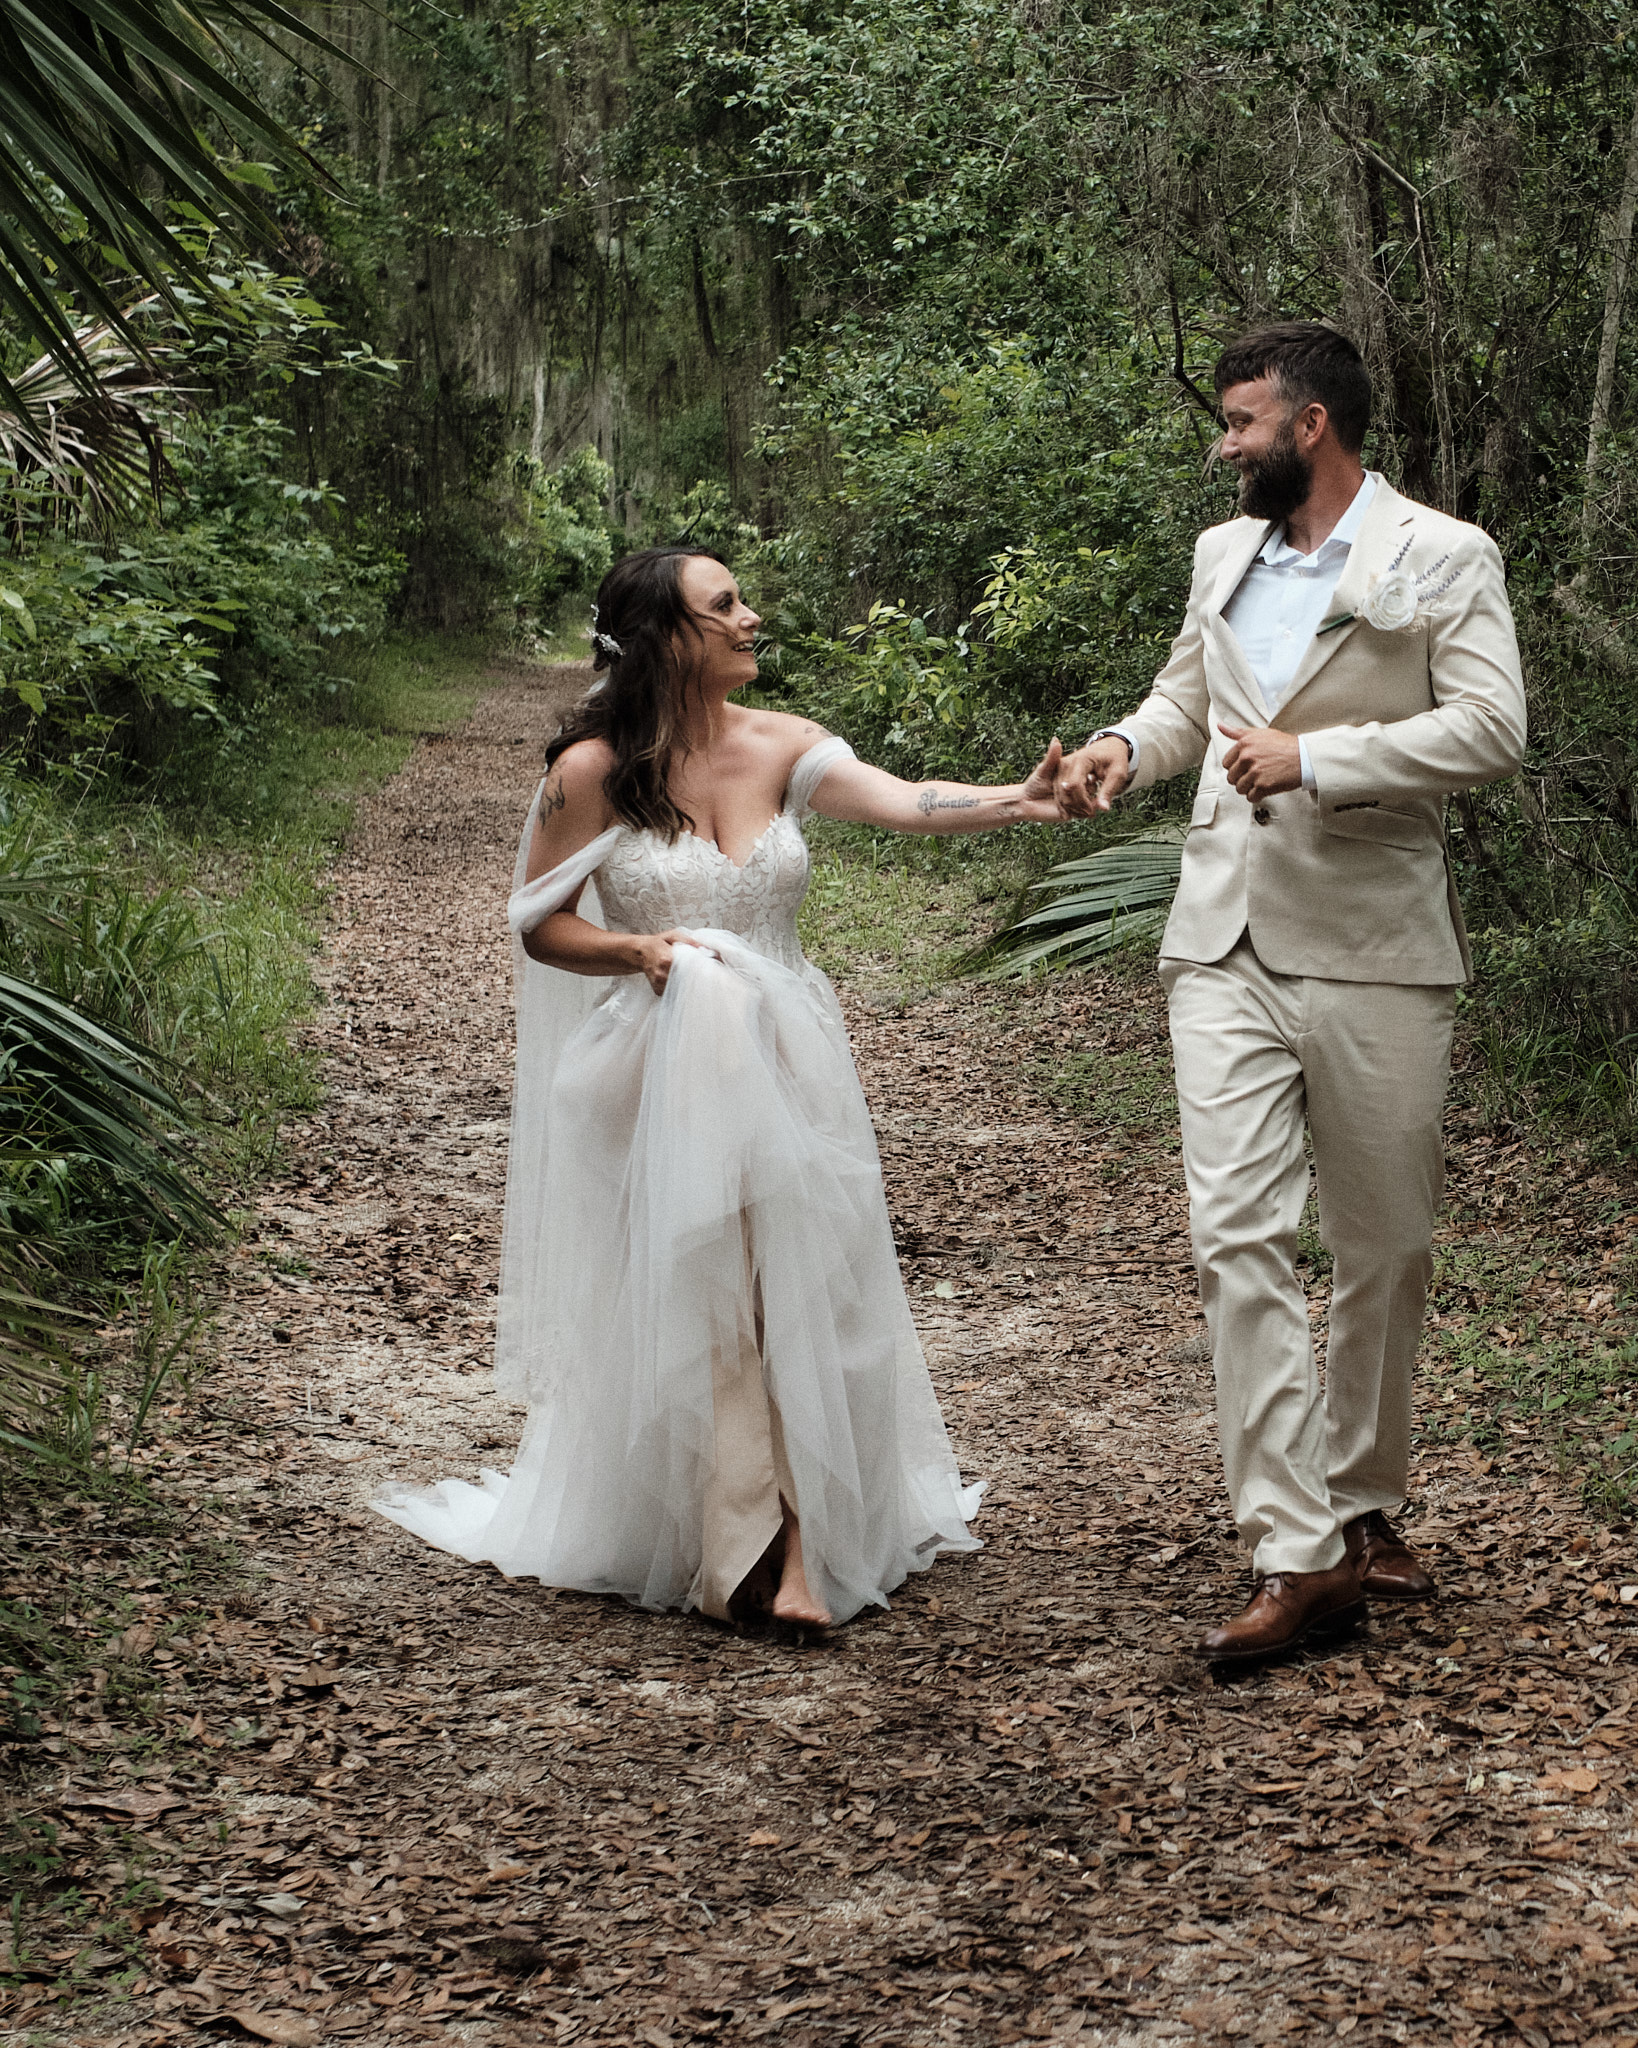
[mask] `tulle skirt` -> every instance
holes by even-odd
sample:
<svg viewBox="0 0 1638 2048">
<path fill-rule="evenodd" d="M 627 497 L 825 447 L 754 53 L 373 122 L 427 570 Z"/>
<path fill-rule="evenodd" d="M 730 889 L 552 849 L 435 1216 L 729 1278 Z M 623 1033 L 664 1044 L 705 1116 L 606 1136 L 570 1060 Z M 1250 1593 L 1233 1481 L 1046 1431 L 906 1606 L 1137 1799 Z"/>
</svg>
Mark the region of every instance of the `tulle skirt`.
<svg viewBox="0 0 1638 2048">
<path fill-rule="evenodd" d="M 619 980 L 562 1047 L 546 1104 L 551 1156 L 541 1192 L 526 1431 L 510 1474 L 387 1491 L 376 1504 L 396 1522 L 446 1551 L 557 1586 L 620 1594 L 649 1608 L 700 1607 L 717 1615 L 778 1530 L 781 1493 L 799 1515 L 808 1583 L 838 1621 L 876 1602 L 941 1551 L 979 1548 L 967 1528 L 982 1489 L 962 1486 L 901 1284 L 874 1136 L 834 993 L 817 969 L 783 967 L 726 932 L 702 932 L 711 952 L 679 947 L 666 996 L 657 999 L 641 976 Z M 511 1160 L 509 1204 L 529 1162 Z"/>
</svg>

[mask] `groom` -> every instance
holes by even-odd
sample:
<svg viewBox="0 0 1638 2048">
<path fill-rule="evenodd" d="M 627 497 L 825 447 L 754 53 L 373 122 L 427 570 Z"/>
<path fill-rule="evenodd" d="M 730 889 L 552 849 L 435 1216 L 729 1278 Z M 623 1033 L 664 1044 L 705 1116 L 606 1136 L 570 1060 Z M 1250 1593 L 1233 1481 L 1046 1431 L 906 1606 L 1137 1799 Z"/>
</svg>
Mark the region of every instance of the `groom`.
<svg viewBox="0 0 1638 2048">
<path fill-rule="evenodd" d="M 1407 1493 L 1412 1371 L 1432 1268 L 1431 1231 L 1443 1180 L 1441 1125 L 1456 989 L 1471 965 L 1442 835 L 1446 796 L 1519 770 L 1526 706 L 1499 551 L 1482 531 L 1404 497 L 1359 461 L 1371 409 L 1371 379 L 1354 345 L 1325 325 L 1288 322 L 1249 335 L 1226 350 L 1214 372 L 1226 427 L 1220 453 L 1239 470 L 1241 516 L 1200 536 L 1184 625 L 1145 703 L 1064 761 L 1058 792 L 1065 811 L 1091 817 L 1122 791 L 1200 767 L 1177 896 L 1162 943 L 1195 1257 L 1213 1349 L 1221 1446 L 1233 1509 L 1260 1583 L 1244 1613 L 1207 1633 L 1201 1649 L 1214 1660 L 1257 1660 L 1363 1617 L 1366 1596 L 1424 1598 L 1433 1583 L 1386 1516 Z M 1323 1396 L 1294 1251 L 1307 1188 L 1304 1121 L 1314 1153 L 1322 1237 L 1335 1262 Z"/>
</svg>

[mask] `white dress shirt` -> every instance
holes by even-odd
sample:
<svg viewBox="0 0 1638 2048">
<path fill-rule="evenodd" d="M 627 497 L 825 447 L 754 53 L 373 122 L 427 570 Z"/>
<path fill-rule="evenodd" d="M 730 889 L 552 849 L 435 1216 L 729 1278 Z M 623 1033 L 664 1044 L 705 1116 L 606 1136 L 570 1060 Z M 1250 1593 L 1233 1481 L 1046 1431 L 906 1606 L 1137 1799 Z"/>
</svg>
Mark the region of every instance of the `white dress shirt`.
<svg viewBox="0 0 1638 2048">
<path fill-rule="evenodd" d="M 1241 646 L 1270 716 L 1278 710 L 1319 627 L 1324 620 L 1379 479 L 1368 471 L 1355 497 L 1329 535 L 1311 554 L 1303 555 L 1286 543 L 1284 526 L 1269 535 L 1221 614 Z M 1303 788 L 1314 790 L 1316 785 L 1306 743 L 1299 739 Z M 1120 725 L 1104 729 L 1127 740 L 1136 769 L 1137 739 Z"/>
</svg>

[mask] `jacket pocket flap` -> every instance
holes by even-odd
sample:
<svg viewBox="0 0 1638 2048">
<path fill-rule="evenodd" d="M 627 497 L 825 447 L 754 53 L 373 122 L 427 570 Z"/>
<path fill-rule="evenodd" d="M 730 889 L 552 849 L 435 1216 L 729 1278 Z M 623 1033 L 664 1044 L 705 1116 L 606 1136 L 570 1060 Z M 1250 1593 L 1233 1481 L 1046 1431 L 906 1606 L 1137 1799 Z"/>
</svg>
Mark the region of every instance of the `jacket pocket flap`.
<svg viewBox="0 0 1638 2048">
<path fill-rule="evenodd" d="M 1323 828 L 1335 836 L 1415 850 L 1439 843 L 1441 836 L 1437 823 L 1427 815 L 1395 809 L 1378 803 L 1348 805 L 1321 811 Z"/>
<path fill-rule="evenodd" d="M 1200 789 L 1195 796 L 1190 818 L 1190 828 L 1210 825 L 1216 816 L 1220 792 L 1215 788 Z"/>
</svg>

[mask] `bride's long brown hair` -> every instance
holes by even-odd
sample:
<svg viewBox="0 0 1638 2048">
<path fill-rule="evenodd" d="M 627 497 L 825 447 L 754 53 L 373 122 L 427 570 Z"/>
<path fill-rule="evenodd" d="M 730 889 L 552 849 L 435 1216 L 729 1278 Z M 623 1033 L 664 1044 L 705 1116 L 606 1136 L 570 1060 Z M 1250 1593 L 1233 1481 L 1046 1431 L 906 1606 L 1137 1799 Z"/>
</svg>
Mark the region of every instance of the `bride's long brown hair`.
<svg viewBox="0 0 1638 2048">
<path fill-rule="evenodd" d="M 722 558 L 709 549 L 679 544 L 633 551 L 613 566 L 598 587 L 592 664 L 605 678 L 569 716 L 546 750 L 547 770 L 568 747 L 588 738 L 603 739 L 616 757 L 603 786 L 618 817 L 639 829 L 652 828 L 672 841 L 694 822 L 672 799 L 668 785 L 673 756 L 688 749 L 683 734 L 688 691 L 697 684 L 698 662 L 683 660 L 676 643 L 691 638 L 703 648 L 703 638 L 682 594 L 679 572 L 684 561 L 702 556 L 721 563 Z"/>
</svg>

